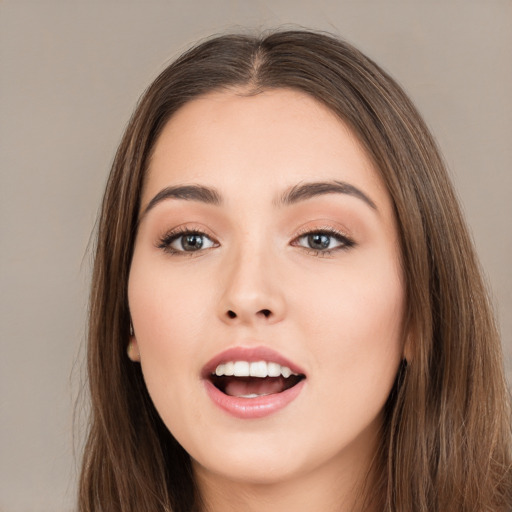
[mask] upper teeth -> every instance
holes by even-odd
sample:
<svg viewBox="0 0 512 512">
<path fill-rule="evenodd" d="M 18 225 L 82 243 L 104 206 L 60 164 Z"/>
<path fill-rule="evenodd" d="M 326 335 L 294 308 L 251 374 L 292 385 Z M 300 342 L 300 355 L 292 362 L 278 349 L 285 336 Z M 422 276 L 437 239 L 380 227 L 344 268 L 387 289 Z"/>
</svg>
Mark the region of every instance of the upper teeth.
<svg viewBox="0 0 512 512">
<path fill-rule="evenodd" d="M 290 368 L 274 362 L 259 361 L 255 362 L 239 361 L 232 361 L 220 364 L 216 368 L 214 372 L 216 376 L 259 377 L 261 378 L 270 377 L 278 377 L 282 375 L 285 379 L 297 373 L 292 372 Z"/>
</svg>

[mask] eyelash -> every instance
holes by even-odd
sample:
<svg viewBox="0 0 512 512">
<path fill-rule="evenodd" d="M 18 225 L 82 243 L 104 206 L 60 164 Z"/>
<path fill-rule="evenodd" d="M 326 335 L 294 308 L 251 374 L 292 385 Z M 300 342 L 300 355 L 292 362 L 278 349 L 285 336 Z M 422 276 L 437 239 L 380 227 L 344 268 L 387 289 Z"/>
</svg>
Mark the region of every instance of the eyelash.
<svg viewBox="0 0 512 512">
<path fill-rule="evenodd" d="M 216 247 L 219 244 L 213 240 L 211 236 L 198 229 L 192 229 L 185 226 L 181 226 L 168 232 L 161 237 L 158 243 L 157 247 L 167 253 L 180 256 L 191 256 L 189 257 L 197 256 L 204 252 L 206 249 L 195 251 L 176 250 L 170 245 L 176 240 L 187 235 L 195 235 L 207 238 L 213 242 Z"/>
<path fill-rule="evenodd" d="M 198 256 L 210 248 L 216 247 L 220 244 L 203 231 L 196 229 L 191 229 L 186 226 L 182 226 L 168 232 L 159 239 L 157 247 L 167 253 L 172 255 L 193 257 Z M 355 242 L 349 237 L 335 229 L 330 228 L 310 229 L 304 229 L 292 240 L 291 245 L 302 248 L 309 254 L 320 257 L 327 257 L 338 251 L 345 251 L 355 246 Z M 186 235 L 195 235 L 207 238 L 215 245 L 211 247 L 194 251 L 177 250 L 170 246 L 173 242 Z M 303 246 L 298 244 L 299 240 L 312 235 L 323 235 L 334 239 L 340 243 L 340 245 L 331 249 L 321 250 Z"/>
<path fill-rule="evenodd" d="M 324 235 L 328 237 L 333 238 L 341 243 L 339 246 L 331 249 L 322 250 L 300 246 L 303 249 L 313 256 L 323 257 L 327 257 L 338 251 L 345 251 L 355 246 L 356 245 L 355 241 L 336 229 L 329 227 L 324 227 L 326 228 L 306 229 L 302 230 L 295 238 L 292 242 L 292 245 L 297 246 L 298 241 L 303 238 L 314 235 Z"/>
</svg>

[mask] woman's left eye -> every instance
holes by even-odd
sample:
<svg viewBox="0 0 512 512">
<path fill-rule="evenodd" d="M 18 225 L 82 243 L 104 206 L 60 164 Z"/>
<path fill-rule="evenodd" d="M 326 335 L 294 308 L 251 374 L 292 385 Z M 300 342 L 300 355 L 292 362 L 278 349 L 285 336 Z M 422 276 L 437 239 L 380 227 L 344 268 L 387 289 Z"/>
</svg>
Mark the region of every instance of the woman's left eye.
<svg viewBox="0 0 512 512">
<path fill-rule="evenodd" d="M 337 250 L 346 249 L 353 246 L 354 242 L 340 233 L 328 231 L 316 231 L 307 233 L 296 238 L 292 245 L 298 246 L 315 251 L 315 253 L 323 253 L 328 254 L 333 251 Z"/>
<path fill-rule="evenodd" d="M 190 232 L 171 233 L 163 237 L 160 241 L 158 247 L 165 250 L 166 252 L 175 253 L 193 253 L 208 249 L 215 246 L 215 242 L 204 233 L 189 231 Z"/>
</svg>

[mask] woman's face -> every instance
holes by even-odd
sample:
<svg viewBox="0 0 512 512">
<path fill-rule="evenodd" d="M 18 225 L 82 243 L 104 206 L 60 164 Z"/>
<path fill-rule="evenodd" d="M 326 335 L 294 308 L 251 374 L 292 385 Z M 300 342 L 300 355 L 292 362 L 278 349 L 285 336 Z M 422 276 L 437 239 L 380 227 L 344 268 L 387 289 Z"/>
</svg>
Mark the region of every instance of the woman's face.
<svg viewBox="0 0 512 512">
<path fill-rule="evenodd" d="M 213 93 L 185 104 L 167 124 L 155 146 L 142 195 L 139 226 L 129 280 L 129 303 L 134 329 L 131 357 L 141 362 L 145 381 L 155 406 L 170 431 L 191 456 L 196 474 L 254 483 L 270 483 L 327 471 L 348 475 L 364 470 L 376 448 L 383 407 L 392 387 L 403 352 L 402 322 L 404 307 L 404 288 L 397 232 L 390 197 L 375 168 L 349 129 L 326 107 L 305 94 L 289 90 L 272 90 L 250 97 L 232 92 Z"/>
</svg>

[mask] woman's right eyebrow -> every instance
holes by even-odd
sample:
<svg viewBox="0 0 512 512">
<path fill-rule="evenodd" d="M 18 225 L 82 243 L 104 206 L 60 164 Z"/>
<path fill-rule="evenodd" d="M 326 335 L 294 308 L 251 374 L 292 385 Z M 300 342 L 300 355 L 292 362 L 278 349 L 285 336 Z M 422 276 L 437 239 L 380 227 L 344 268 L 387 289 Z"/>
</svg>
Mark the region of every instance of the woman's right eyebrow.
<svg viewBox="0 0 512 512">
<path fill-rule="evenodd" d="M 178 185 L 164 188 L 154 196 L 145 208 L 140 217 L 141 219 L 153 208 L 159 203 L 168 199 L 176 199 L 196 201 L 218 206 L 222 203 L 222 199 L 219 193 L 214 189 L 209 187 L 198 185 Z"/>
</svg>

